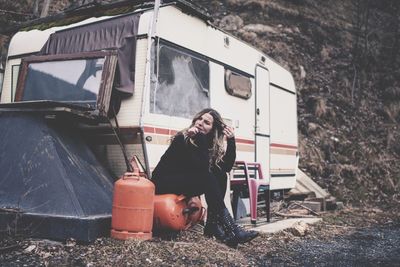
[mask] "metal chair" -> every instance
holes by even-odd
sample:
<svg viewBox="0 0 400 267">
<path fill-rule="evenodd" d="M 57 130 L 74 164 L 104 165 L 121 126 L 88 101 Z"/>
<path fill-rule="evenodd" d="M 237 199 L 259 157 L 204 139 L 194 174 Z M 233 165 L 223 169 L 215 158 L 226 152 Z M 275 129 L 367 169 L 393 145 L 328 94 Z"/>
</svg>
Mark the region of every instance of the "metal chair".
<svg viewBox="0 0 400 267">
<path fill-rule="evenodd" d="M 268 180 L 264 178 L 261 167 L 260 163 L 255 162 L 235 161 L 235 167 L 231 176 L 230 184 L 233 191 L 233 197 L 234 215 L 236 219 L 236 211 L 235 207 L 237 207 L 239 196 L 241 192 L 248 190 L 248 192 L 250 203 L 250 213 L 251 221 L 254 225 L 257 220 L 257 212 L 258 196 L 260 188 L 264 189 L 264 196 L 266 208 L 266 212 L 267 222 L 270 222 L 270 189 Z"/>
</svg>

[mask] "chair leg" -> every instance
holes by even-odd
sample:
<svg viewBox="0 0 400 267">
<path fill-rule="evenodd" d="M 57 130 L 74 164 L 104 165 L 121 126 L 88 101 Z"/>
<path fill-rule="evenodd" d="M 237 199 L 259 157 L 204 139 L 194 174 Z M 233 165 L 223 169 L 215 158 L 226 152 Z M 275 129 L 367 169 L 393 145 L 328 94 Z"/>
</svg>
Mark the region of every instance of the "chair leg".
<svg viewBox="0 0 400 267">
<path fill-rule="evenodd" d="M 270 189 L 269 188 L 264 191 L 265 196 L 266 212 L 267 222 L 270 222 Z"/>
<path fill-rule="evenodd" d="M 256 181 L 252 179 L 250 179 L 248 180 L 249 192 L 250 208 L 251 222 L 252 224 L 256 224 L 257 218 L 257 201 L 258 189 L 258 185 Z"/>
<path fill-rule="evenodd" d="M 237 219 L 237 213 L 239 197 L 240 191 L 236 189 L 234 189 L 233 192 L 233 196 L 232 207 L 233 215 L 234 215 L 233 217 L 236 221 Z"/>
</svg>

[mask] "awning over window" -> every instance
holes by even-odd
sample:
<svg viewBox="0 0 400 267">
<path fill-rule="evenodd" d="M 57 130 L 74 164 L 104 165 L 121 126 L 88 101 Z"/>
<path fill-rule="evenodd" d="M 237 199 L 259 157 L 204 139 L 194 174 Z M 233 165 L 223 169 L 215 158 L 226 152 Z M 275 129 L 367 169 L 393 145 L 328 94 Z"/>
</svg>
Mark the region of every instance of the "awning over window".
<svg viewBox="0 0 400 267">
<path fill-rule="evenodd" d="M 122 16 L 65 30 L 52 34 L 42 49 L 40 54 L 44 55 L 65 54 L 73 54 L 85 52 L 114 49 L 118 51 L 118 70 L 116 88 L 119 91 L 128 94 L 133 94 L 134 85 L 136 39 L 140 14 L 136 13 Z"/>
</svg>

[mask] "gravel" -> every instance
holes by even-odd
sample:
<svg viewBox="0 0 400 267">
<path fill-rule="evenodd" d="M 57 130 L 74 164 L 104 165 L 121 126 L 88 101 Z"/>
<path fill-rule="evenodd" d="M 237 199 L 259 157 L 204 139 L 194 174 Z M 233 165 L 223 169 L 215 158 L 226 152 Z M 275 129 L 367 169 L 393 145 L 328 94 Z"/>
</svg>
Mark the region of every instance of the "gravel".
<svg viewBox="0 0 400 267">
<path fill-rule="evenodd" d="M 0 242 L 0 266 L 399 266 L 400 260 L 400 212 L 385 211 L 370 209 L 360 209 L 348 208 L 339 212 L 323 214 L 323 222 L 308 227 L 305 234 L 301 236 L 296 235 L 289 229 L 273 234 L 263 234 L 248 244 L 239 246 L 238 249 L 232 249 L 214 240 L 203 237 L 202 232 L 202 226 L 198 225 L 190 230 L 180 233 L 175 236 L 154 237 L 151 241 L 122 241 L 109 238 L 101 238 L 90 244 L 79 244 L 72 240 L 61 242 L 23 237 L 5 237 Z"/>
</svg>

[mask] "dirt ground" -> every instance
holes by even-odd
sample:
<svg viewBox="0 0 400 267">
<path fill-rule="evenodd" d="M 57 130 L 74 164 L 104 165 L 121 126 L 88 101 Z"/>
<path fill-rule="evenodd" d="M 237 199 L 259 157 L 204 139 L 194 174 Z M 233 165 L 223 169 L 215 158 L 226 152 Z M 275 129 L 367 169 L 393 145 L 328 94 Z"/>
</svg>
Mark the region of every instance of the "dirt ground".
<svg viewBox="0 0 400 267">
<path fill-rule="evenodd" d="M 322 214 L 323 222 L 307 227 L 304 233 L 300 234 L 292 229 L 288 229 L 274 234 L 263 234 L 248 244 L 239 246 L 238 249 L 231 249 L 222 244 L 210 239 L 203 237 L 200 225 L 189 231 L 183 232 L 174 237 L 166 238 L 155 237 L 150 241 L 121 241 L 108 238 L 97 239 L 93 244 L 78 244 L 73 240 L 62 242 L 24 238 L 6 238 L 0 241 L 0 266 L 157 266 L 400 266 L 400 212 L 384 211 L 377 209 L 363 209 L 347 208 L 341 211 Z"/>
</svg>

